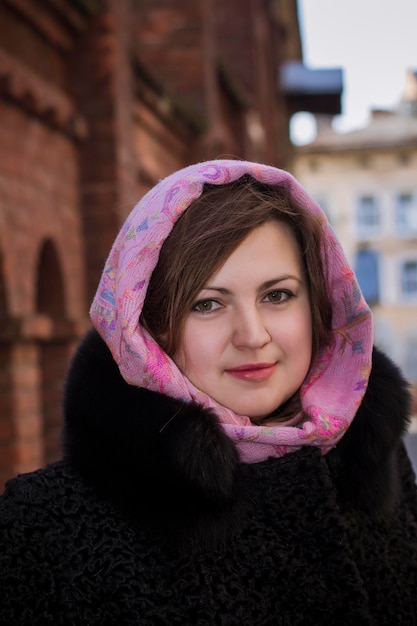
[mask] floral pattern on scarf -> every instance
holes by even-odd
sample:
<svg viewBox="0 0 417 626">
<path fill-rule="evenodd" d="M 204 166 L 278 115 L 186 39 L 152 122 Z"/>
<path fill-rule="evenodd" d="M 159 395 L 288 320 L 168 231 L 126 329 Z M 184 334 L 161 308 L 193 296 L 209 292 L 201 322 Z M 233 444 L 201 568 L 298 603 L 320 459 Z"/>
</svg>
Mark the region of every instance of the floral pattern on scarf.
<svg viewBox="0 0 417 626">
<path fill-rule="evenodd" d="M 215 160 L 186 167 L 161 181 L 141 199 L 131 212 L 116 238 L 106 263 L 90 312 L 93 324 L 109 347 L 123 377 L 127 383 L 163 393 L 185 401 L 194 401 L 214 410 L 226 433 L 236 443 L 242 462 L 259 462 L 271 456 L 280 456 L 306 445 L 319 447 L 324 454 L 337 444 L 354 418 L 366 390 L 371 366 L 372 340 L 372 321 L 371 314 L 341 247 L 322 210 L 290 174 L 274 167 L 237 160 Z M 158 261 L 159 251 L 178 218 L 202 192 L 205 183 L 224 184 L 235 180 L 246 174 L 266 184 L 286 186 L 295 200 L 320 217 L 323 231 L 323 255 L 326 249 L 325 280 L 332 308 L 332 342 L 315 360 L 301 388 L 301 398 L 304 416 L 297 420 L 275 426 L 255 426 L 247 416 L 238 415 L 193 386 L 144 328 L 140 327 L 139 320 L 151 275 Z"/>
</svg>

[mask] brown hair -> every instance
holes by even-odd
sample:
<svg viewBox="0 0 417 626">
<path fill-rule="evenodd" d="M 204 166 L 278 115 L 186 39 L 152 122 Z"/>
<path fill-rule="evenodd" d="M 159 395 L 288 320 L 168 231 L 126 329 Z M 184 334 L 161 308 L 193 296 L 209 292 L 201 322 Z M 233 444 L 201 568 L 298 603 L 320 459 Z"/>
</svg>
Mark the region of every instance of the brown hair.
<svg viewBox="0 0 417 626">
<path fill-rule="evenodd" d="M 151 277 L 140 321 L 171 358 L 178 350 L 185 321 L 197 294 L 204 286 L 211 275 L 219 269 L 230 255 L 252 230 L 270 221 L 277 220 L 286 224 L 291 228 L 300 250 L 307 284 L 309 291 L 313 333 L 313 359 L 321 347 L 327 344 L 330 327 L 330 306 L 326 291 L 321 256 L 322 239 L 319 218 L 295 202 L 285 187 L 269 186 L 256 181 L 251 177 L 247 175 L 227 185 L 205 185 L 202 195 L 192 203 L 179 219 L 161 249 L 159 261 Z"/>
</svg>

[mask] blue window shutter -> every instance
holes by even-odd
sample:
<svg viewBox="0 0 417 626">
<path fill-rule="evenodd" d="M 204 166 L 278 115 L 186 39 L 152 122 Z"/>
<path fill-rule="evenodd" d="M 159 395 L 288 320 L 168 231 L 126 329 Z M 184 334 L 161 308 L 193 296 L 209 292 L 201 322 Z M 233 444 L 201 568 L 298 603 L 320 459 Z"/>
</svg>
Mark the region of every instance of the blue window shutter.
<svg viewBox="0 0 417 626">
<path fill-rule="evenodd" d="M 359 250 L 356 256 L 355 271 L 359 284 L 365 298 L 369 304 L 371 304 L 379 302 L 378 259 L 378 254 L 372 250 Z"/>
</svg>

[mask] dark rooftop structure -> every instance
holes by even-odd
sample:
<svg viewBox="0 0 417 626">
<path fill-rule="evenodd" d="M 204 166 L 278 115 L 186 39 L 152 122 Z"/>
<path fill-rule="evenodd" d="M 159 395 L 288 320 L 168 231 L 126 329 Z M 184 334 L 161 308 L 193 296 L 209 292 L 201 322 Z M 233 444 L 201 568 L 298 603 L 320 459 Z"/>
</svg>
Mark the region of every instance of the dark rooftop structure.
<svg viewBox="0 0 417 626">
<path fill-rule="evenodd" d="M 285 95 L 290 112 L 305 111 L 317 114 L 337 115 L 341 113 L 341 97 L 343 90 L 343 71 L 339 68 L 312 69 L 304 65 L 302 61 L 288 61 L 282 65 L 279 78 L 281 89 Z"/>
</svg>

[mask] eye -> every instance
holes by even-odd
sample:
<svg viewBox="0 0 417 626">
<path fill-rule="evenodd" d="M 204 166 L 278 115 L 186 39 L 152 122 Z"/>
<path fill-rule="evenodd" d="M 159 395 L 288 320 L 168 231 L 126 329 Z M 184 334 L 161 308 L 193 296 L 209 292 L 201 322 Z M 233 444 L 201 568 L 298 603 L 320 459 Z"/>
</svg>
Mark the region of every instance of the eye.
<svg viewBox="0 0 417 626">
<path fill-rule="evenodd" d="M 202 300 L 195 303 L 192 307 L 192 311 L 195 311 L 201 313 L 209 313 L 220 308 L 221 305 L 215 300 Z"/>
<path fill-rule="evenodd" d="M 293 293 L 287 290 L 273 290 L 275 291 L 268 292 L 262 300 L 268 302 L 275 304 L 281 304 L 286 302 L 293 297 Z"/>
</svg>

